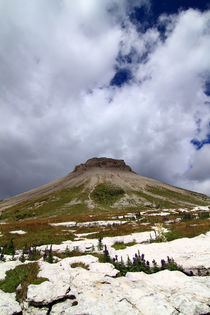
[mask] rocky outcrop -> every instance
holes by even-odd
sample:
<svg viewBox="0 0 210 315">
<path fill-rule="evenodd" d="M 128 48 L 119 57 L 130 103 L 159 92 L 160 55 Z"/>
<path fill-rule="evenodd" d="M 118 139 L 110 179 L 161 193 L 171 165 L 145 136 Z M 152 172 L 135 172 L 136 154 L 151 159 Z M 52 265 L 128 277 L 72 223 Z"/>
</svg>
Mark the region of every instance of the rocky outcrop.
<svg viewBox="0 0 210 315">
<path fill-rule="evenodd" d="M 86 163 L 82 164 L 76 166 L 73 172 L 81 172 L 89 170 L 93 168 L 113 169 L 118 169 L 116 170 L 123 171 L 132 172 L 132 170 L 130 166 L 126 165 L 127 164 L 123 161 L 125 160 L 120 160 L 109 158 L 101 157 L 103 158 L 93 158 L 86 161 Z"/>
<path fill-rule="evenodd" d="M 173 257 L 177 263 L 181 264 L 184 268 L 193 271 L 194 276 L 189 276 L 179 271 L 171 271 L 165 270 L 152 274 L 146 274 L 142 272 L 128 272 L 125 277 L 117 277 L 119 271 L 110 263 L 100 263 L 96 257 L 87 253 L 88 247 L 91 251 L 93 244 L 97 252 L 98 239 L 84 239 L 80 241 L 67 241 L 59 245 L 53 245 L 53 250 L 65 251 L 66 245 L 72 250 L 76 246 L 87 254 L 62 259 L 56 263 L 51 264 L 39 259 L 40 270 L 38 276 L 49 279 L 39 285 L 29 284 L 26 301 L 19 305 L 15 299 L 15 293 L 5 293 L 0 291 L 0 314 L 11 315 L 19 314 L 28 315 L 70 314 L 113 315 L 122 314 L 135 315 L 179 315 L 199 315 L 210 314 L 210 277 L 206 276 L 196 275 L 196 270 L 209 269 L 209 246 L 210 232 L 190 239 L 185 238 L 163 243 L 141 244 L 146 240 L 150 239 L 150 231 L 123 236 L 103 238 L 103 244 L 107 245 L 111 258 L 118 254 L 118 261 L 122 257 L 125 262 L 128 256 L 132 259 L 133 255 L 139 250 L 150 262 L 154 257 L 158 263 L 161 258 L 166 259 L 168 255 Z M 7 270 L 15 268 L 21 262 L 17 261 L 0 262 L 1 279 L 5 278 Z M 117 241 L 127 243 L 134 241 L 138 243 L 123 250 L 116 250 L 111 246 Z"/>
<path fill-rule="evenodd" d="M 126 277 L 114 278 L 116 273 L 111 264 L 103 264 L 103 268 L 100 268 L 100 263 L 94 262 L 95 257 L 87 256 L 82 257 L 76 257 L 77 261 L 81 260 L 91 267 L 89 271 L 79 267 L 75 268 L 69 267 L 76 258 L 67 258 L 53 266 L 46 263 L 41 263 L 41 269 L 40 276 L 48 276 L 50 280 L 38 286 L 29 286 L 28 299 L 32 305 L 36 305 L 40 307 L 49 305 L 50 309 L 50 314 L 82 314 L 101 315 L 107 314 L 154 315 L 158 314 L 165 315 L 176 315 L 180 314 L 184 315 L 207 314 L 210 310 L 208 303 L 210 296 L 210 277 L 189 277 L 178 271 L 170 271 L 166 270 L 153 274 L 149 275 L 142 272 L 132 273 L 127 273 Z M 58 289 L 66 286 L 68 282 L 69 288 L 69 292 L 65 294 L 65 288 L 62 293 L 63 299 L 61 297 L 61 293 Z M 71 294 L 72 298 L 67 294 Z M 54 288 L 52 291 L 52 284 Z"/>
<path fill-rule="evenodd" d="M 122 258 L 125 263 L 128 256 L 132 259 L 139 250 L 141 254 L 144 254 L 146 258 L 151 264 L 154 258 L 160 266 L 161 263 L 161 259 L 167 260 L 167 257 L 173 257 L 177 264 L 181 265 L 187 273 L 193 272 L 194 275 L 205 275 L 210 274 L 209 254 L 210 252 L 210 232 L 191 238 L 181 238 L 169 242 L 155 243 L 150 243 L 151 240 L 155 240 L 155 231 L 151 231 L 147 232 L 135 233 L 129 235 L 110 237 L 104 237 L 102 241 L 103 245 L 106 245 L 110 255 L 113 259 L 117 254 L 119 260 Z M 66 241 L 59 245 L 53 245 L 53 250 L 56 251 L 64 252 L 67 246 L 71 252 L 75 247 L 82 252 L 91 252 L 92 248 L 97 251 L 98 247 L 98 239 L 90 239 L 80 238 L 80 240 L 70 241 Z M 116 242 L 129 243 L 136 242 L 136 245 L 126 247 L 125 249 L 120 250 L 116 250 L 112 247 Z M 45 250 L 46 246 L 40 246 L 39 249 L 43 251 Z"/>
</svg>

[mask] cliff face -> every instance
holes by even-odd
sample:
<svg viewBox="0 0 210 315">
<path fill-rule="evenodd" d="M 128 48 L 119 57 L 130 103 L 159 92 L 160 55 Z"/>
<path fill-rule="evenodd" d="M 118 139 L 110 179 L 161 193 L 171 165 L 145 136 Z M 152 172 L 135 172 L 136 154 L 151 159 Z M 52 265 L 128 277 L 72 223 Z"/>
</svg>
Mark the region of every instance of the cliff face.
<svg viewBox="0 0 210 315">
<path fill-rule="evenodd" d="M 73 172 L 87 171 L 88 170 L 94 168 L 113 169 L 117 169 L 121 171 L 133 172 L 130 166 L 126 165 L 127 164 L 123 161 L 125 160 L 120 160 L 109 158 L 101 157 L 103 158 L 93 158 L 86 161 L 86 163 L 82 164 L 76 166 Z"/>
</svg>

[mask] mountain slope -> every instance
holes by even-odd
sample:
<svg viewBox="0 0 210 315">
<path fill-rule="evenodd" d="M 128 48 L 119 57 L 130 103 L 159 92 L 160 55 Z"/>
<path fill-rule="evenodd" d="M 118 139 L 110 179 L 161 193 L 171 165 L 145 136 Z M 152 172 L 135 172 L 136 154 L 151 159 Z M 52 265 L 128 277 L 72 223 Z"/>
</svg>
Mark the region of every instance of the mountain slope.
<svg viewBox="0 0 210 315">
<path fill-rule="evenodd" d="M 62 178 L 40 187 L 4 200 L 0 204 L 0 212 L 2 212 L 1 218 L 13 217 L 15 219 L 19 219 L 33 217 L 40 217 L 72 213 L 92 211 L 103 210 L 109 211 L 115 209 L 131 209 L 165 208 L 188 207 L 196 205 L 206 205 L 210 204 L 210 198 L 204 195 L 182 189 L 162 183 L 162 182 L 141 176 L 133 172 L 129 166 L 122 160 L 118 160 L 106 158 L 93 158 L 83 164 L 76 166 L 73 172 Z"/>
</svg>

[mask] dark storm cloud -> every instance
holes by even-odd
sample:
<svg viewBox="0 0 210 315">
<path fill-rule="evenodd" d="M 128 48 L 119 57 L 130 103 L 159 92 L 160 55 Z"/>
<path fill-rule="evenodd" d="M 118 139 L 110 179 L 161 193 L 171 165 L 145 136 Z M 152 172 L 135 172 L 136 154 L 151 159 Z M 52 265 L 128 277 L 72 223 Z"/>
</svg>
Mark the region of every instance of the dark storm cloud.
<svg viewBox="0 0 210 315">
<path fill-rule="evenodd" d="M 209 113 L 209 96 L 205 91 L 204 79 L 209 72 L 210 66 L 209 54 L 210 48 L 209 27 L 210 11 L 201 12 L 194 10 L 183 11 L 173 15 L 166 14 L 159 19 L 165 28 L 165 38 L 163 42 L 160 30 L 155 26 L 139 32 L 135 24 L 130 21 L 129 16 L 137 6 L 146 10 L 151 10 L 151 3 L 147 1 L 130 1 L 104 0 L 99 2 L 95 0 L 61 1 L 56 0 L 36 1 L 19 0 L 13 1 L 0 1 L 0 165 L 1 169 L 0 182 L 0 198 L 4 198 L 40 185 L 67 174 L 78 164 L 94 156 L 107 156 L 123 159 L 142 175 L 153 177 L 173 184 L 210 193 L 209 188 L 210 177 L 204 175 L 208 162 L 205 156 L 209 154 L 207 143 L 199 152 L 191 142 L 192 139 L 204 139 L 208 133 Z M 118 74 L 123 69 L 130 75 L 117 78 Z M 115 84 L 110 84 L 114 80 Z"/>
</svg>

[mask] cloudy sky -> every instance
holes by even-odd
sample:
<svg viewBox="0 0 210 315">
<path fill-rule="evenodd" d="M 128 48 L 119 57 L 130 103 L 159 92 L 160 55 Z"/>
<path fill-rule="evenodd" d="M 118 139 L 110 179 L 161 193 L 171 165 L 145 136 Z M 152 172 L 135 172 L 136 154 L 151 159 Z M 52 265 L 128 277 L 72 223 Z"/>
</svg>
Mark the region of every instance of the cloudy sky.
<svg viewBox="0 0 210 315">
<path fill-rule="evenodd" d="M 0 0 L 0 199 L 5 198 L 41 185 L 63 176 L 72 171 L 75 165 L 84 162 L 89 158 L 103 156 L 124 159 L 137 173 L 192 190 L 203 192 L 210 195 L 210 3 L 206 0 L 179 0 L 175 1 L 137 0 Z"/>
</svg>

